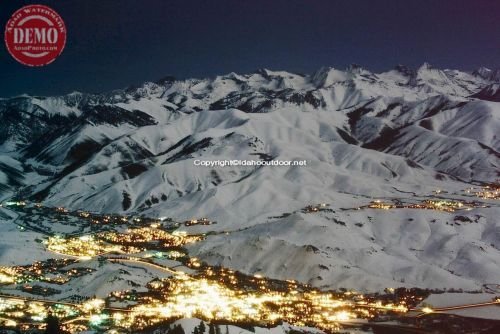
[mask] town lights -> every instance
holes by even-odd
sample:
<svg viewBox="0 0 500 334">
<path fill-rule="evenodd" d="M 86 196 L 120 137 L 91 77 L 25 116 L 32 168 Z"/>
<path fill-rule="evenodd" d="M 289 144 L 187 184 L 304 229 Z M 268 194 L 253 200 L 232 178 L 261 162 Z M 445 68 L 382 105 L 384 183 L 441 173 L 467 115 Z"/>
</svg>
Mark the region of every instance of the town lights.
<svg viewBox="0 0 500 334">
<path fill-rule="evenodd" d="M 86 312 L 91 312 L 100 311 L 103 307 L 105 303 L 105 301 L 101 299 L 91 299 L 83 304 L 82 306 L 82 310 Z"/>
</svg>

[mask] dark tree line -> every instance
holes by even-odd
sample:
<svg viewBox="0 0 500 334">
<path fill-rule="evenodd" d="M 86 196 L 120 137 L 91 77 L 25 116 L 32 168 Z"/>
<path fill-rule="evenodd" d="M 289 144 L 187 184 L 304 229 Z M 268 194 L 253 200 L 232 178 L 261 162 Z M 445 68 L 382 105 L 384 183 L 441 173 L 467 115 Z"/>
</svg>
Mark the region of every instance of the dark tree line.
<svg viewBox="0 0 500 334">
<path fill-rule="evenodd" d="M 185 334 L 185 332 L 182 326 L 180 325 L 175 325 L 174 327 L 169 329 L 167 334 Z"/>
<path fill-rule="evenodd" d="M 46 324 L 47 324 L 45 332 L 45 334 L 62 334 L 63 332 L 60 328 L 60 324 L 59 319 L 55 316 L 49 313 L 46 319 Z"/>
<path fill-rule="evenodd" d="M 208 334 L 221 334 L 221 330 L 220 326 L 216 324 L 210 323 L 208 327 Z M 203 321 L 202 322 L 201 320 L 199 325 L 195 327 L 192 334 L 204 334 L 206 331 L 206 327 Z M 226 326 L 225 334 L 229 334 L 229 329 L 227 325 Z"/>
</svg>

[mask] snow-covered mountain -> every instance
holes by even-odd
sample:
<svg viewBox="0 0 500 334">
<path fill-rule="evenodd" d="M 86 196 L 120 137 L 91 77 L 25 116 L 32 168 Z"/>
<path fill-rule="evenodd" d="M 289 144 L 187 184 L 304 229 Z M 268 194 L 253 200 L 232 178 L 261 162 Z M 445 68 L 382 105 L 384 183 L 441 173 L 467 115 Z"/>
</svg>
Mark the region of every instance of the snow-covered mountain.
<svg viewBox="0 0 500 334">
<path fill-rule="evenodd" d="M 470 73 L 454 70 L 443 70 L 424 64 L 416 71 L 400 65 L 387 72 L 374 73 L 354 64 L 345 70 L 323 68 L 310 75 L 264 70 L 246 74 L 232 73 L 210 79 L 176 80 L 170 77 L 143 85 L 101 94 L 74 93 L 55 97 L 22 96 L 0 99 L 0 200 L 15 196 L 44 202 L 49 205 L 103 212 L 130 212 L 184 219 L 205 217 L 218 221 L 216 225 L 191 227 L 192 232 L 227 231 L 194 246 L 191 250 L 210 263 L 219 263 L 249 272 L 262 272 L 277 278 L 295 278 L 328 287 L 382 288 L 395 284 L 428 287 L 452 286 L 473 289 L 500 275 L 500 211 L 495 207 L 467 212 L 479 222 L 466 226 L 453 224 L 454 214 L 406 210 L 391 212 L 353 212 L 340 210 L 364 205 L 374 198 L 406 198 L 429 195 L 437 188 L 454 192 L 465 188 L 470 184 L 492 183 L 500 178 L 500 135 L 499 71 L 482 68 Z M 194 165 L 194 160 L 217 160 L 221 159 L 268 160 L 307 160 L 307 166 L 255 167 L 249 166 L 203 167 Z M 331 203 L 331 213 L 318 215 L 304 213 L 299 210 L 310 203 Z M 478 266 L 469 266 L 480 256 Z"/>
</svg>

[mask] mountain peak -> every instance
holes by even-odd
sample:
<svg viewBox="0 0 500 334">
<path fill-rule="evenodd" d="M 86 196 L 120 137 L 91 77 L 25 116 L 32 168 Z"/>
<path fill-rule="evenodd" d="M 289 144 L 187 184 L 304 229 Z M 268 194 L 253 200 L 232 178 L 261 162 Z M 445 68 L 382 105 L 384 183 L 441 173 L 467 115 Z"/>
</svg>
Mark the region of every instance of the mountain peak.
<svg viewBox="0 0 500 334">
<path fill-rule="evenodd" d="M 163 78 L 159 78 L 161 79 L 155 81 L 156 84 L 161 85 L 165 85 L 167 83 L 171 83 L 176 81 L 176 78 L 173 76 L 164 76 Z"/>
<path fill-rule="evenodd" d="M 287 77 L 296 75 L 294 73 L 282 70 L 272 70 L 265 68 L 258 69 L 258 70 L 254 72 L 268 78 L 273 77 Z"/>
<path fill-rule="evenodd" d="M 494 70 L 484 67 L 479 67 L 479 68 L 473 71 L 472 74 L 473 75 L 480 78 L 491 81 L 496 82 L 500 82 L 500 69 L 496 69 Z"/>
<path fill-rule="evenodd" d="M 269 77 L 275 75 L 273 71 L 266 68 L 260 68 L 256 70 L 255 73 L 259 74 L 265 77 Z"/>
<path fill-rule="evenodd" d="M 426 62 L 425 62 L 419 67 L 418 71 L 426 70 L 430 70 L 434 69 L 430 63 Z"/>
<path fill-rule="evenodd" d="M 348 72 L 357 74 L 360 73 L 365 70 L 362 66 L 358 64 L 353 63 L 349 65 L 346 70 Z"/>
<path fill-rule="evenodd" d="M 312 80 L 316 87 L 326 87 L 331 85 L 336 82 L 347 81 L 351 76 L 346 72 L 336 69 L 332 67 L 322 67 L 312 75 Z"/>
<path fill-rule="evenodd" d="M 482 66 L 480 67 L 473 72 L 474 73 L 480 74 L 483 75 L 487 75 L 491 73 L 492 71 L 492 70 L 486 67 Z"/>
<path fill-rule="evenodd" d="M 404 76 L 411 77 L 415 75 L 415 71 L 407 66 L 405 65 L 399 64 L 397 65 L 396 65 L 394 69 L 398 72 L 404 75 Z"/>
</svg>

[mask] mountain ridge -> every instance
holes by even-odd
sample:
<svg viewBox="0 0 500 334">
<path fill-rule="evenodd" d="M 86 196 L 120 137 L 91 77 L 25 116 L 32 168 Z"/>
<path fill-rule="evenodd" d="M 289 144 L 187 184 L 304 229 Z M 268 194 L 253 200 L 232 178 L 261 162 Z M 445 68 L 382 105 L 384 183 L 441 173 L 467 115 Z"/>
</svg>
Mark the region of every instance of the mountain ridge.
<svg viewBox="0 0 500 334">
<path fill-rule="evenodd" d="M 42 201 L 47 205 L 106 213 L 136 214 L 185 220 L 203 216 L 216 221 L 217 225 L 185 227 L 190 232 L 231 232 L 212 236 L 192 249 L 201 259 L 254 273 L 264 271 L 272 277 L 297 279 L 317 285 L 331 287 L 348 284 L 354 278 L 361 279 L 363 288 L 378 289 L 403 279 L 409 286 L 438 287 L 445 283 L 472 290 L 499 274 L 500 234 L 484 235 L 479 231 L 500 229 L 494 218 L 499 213 L 496 205 L 466 212 L 472 222 L 479 215 L 478 224 L 455 225 L 453 214 L 438 212 L 434 214 L 408 209 L 391 212 L 345 210 L 364 206 L 376 199 L 421 200 L 433 197 L 437 188 L 457 195 L 469 186 L 492 185 L 500 179 L 500 108 L 497 77 L 485 70 L 468 73 L 455 70 L 441 70 L 425 64 L 415 71 L 402 66 L 382 73 L 374 73 L 354 64 L 344 71 L 325 67 L 308 76 L 284 71 L 259 70 L 248 74 L 231 73 L 210 79 L 177 80 L 170 78 L 100 94 L 73 93 L 57 97 L 24 96 L 0 100 L 0 200 L 15 198 Z M 235 166 L 205 168 L 193 165 L 195 160 L 234 160 L 307 160 L 307 167 Z M 476 256 L 477 244 L 489 253 L 485 263 L 473 272 L 461 264 L 462 257 Z M 302 213 L 301 209 L 313 203 L 330 203 L 332 211 L 318 216 Z M 371 261 L 376 258 L 383 262 L 386 272 L 376 274 Z M 437 260 L 429 256 L 434 250 L 445 254 Z M 260 256 L 262 265 L 248 260 L 255 255 Z M 302 238 L 297 231 L 309 231 L 310 237 Z M 396 225 L 401 234 L 396 237 L 390 230 Z M 309 252 L 315 239 L 319 252 Z M 279 253 L 274 261 L 265 259 L 274 252 Z M 339 252 L 331 244 L 342 244 Z M 338 270 L 344 266 L 352 268 L 344 272 Z M 440 220 L 439 227 L 430 221 Z M 351 246 L 341 239 L 352 240 Z"/>
</svg>

